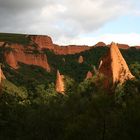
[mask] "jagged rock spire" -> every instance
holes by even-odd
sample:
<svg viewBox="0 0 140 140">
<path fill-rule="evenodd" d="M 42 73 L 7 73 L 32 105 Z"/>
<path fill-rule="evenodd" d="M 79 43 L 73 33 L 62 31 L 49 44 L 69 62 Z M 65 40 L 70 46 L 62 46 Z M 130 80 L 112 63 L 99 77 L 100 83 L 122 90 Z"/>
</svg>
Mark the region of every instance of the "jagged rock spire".
<svg viewBox="0 0 140 140">
<path fill-rule="evenodd" d="M 128 67 L 126 62 L 123 57 L 119 49 L 118 48 L 117 44 L 116 44 L 113 42 L 112 41 L 110 48 L 108 52 L 103 58 L 100 63 L 99 69 L 99 73 L 102 73 L 105 77 L 105 86 L 107 86 L 111 83 L 113 84 L 117 82 L 121 83 L 121 84 L 125 82 L 125 81 L 129 79 L 133 79 L 134 77 L 131 73 Z"/>
<path fill-rule="evenodd" d="M 83 56 L 80 56 L 78 60 L 78 64 L 79 62 L 80 64 L 84 62 L 84 60 Z"/>
<path fill-rule="evenodd" d="M 94 74 L 97 74 L 98 72 L 98 71 L 95 65 L 94 64 L 93 69 Z"/>
<path fill-rule="evenodd" d="M 92 72 L 90 71 L 88 71 L 86 77 L 86 79 L 91 79 L 93 76 Z"/>
<path fill-rule="evenodd" d="M 2 80 L 7 78 L 5 77 L 1 68 L 1 64 L 0 66 L 0 93 L 1 95 L 2 87 Z"/>
<path fill-rule="evenodd" d="M 57 74 L 56 85 L 56 91 L 59 93 L 64 94 L 65 89 L 64 88 L 64 79 L 63 81 L 64 76 L 60 74 L 59 70 L 57 70 Z"/>
<path fill-rule="evenodd" d="M 0 85 L 3 79 L 6 79 L 5 74 L 4 76 L 3 72 L 1 68 L 1 64 L 0 67 Z"/>
</svg>

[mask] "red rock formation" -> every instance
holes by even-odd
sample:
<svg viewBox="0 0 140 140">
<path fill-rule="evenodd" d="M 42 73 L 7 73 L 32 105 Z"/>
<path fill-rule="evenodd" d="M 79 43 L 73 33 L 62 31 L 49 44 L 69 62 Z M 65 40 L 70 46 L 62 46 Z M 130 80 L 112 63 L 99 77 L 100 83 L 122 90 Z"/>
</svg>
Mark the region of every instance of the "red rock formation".
<svg viewBox="0 0 140 140">
<path fill-rule="evenodd" d="M 2 91 L 2 80 L 6 79 L 6 77 L 5 77 L 1 68 L 1 65 L 0 68 L 0 95 Z"/>
<path fill-rule="evenodd" d="M 78 64 L 79 62 L 80 64 L 84 62 L 84 60 L 83 56 L 80 56 L 78 60 Z"/>
<path fill-rule="evenodd" d="M 40 49 L 49 49 L 54 51 L 54 53 L 61 55 L 73 54 L 82 52 L 83 51 L 90 49 L 90 47 L 86 46 L 71 45 L 67 46 L 61 46 L 54 44 L 53 43 L 52 39 L 48 36 L 34 35 L 30 35 L 29 37 L 33 43 L 35 43 L 38 47 Z"/>
<path fill-rule="evenodd" d="M 53 50 L 55 54 L 62 55 L 74 54 L 82 52 L 90 49 L 90 47 L 88 46 L 82 46 L 74 45 L 64 46 L 54 45 L 54 49 Z"/>
<path fill-rule="evenodd" d="M 6 42 L 1 42 L 0 40 L 0 47 L 4 45 L 5 43 Z"/>
<path fill-rule="evenodd" d="M 105 87 L 109 87 L 110 84 L 113 84 L 118 82 L 122 84 L 123 83 L 127 80 L 129 79 L 133 79 L 134 77 L 131 73 L 122 55 L 119 50 L 117 45 L 114 43 L 112 43 L 110 48 L 108 52 L 103 58 L 101 61 L 99 68 L 99 73 L 104 75 L 105 77 Z"/>
<path fill-rule="evenodd" d="M 53 43 L 51 38 L 49 36 L 37 35 L 32 35 L 28 37 L 30 37 L 30 38 L 33 42 L 33 43 L 37 44 L 40 49 L 44 49 L 45 48 L 50 49 L 54 49 Z"/>
<path fill-rule="evenodd" d="M 45 69 L 49 72 L 50 72 L 50 68 L 48 64 L 47 58 L 45 54 L 30 54 L 22 52 L 21 51 L 19 55 L 19 53 L 14 53 L 15 57 L 17 60 L 19 62 L 30 65 L 34 65 L 39 66 Z"/>
<path fill-rule="evenodd" d="M 86 74 L 86 79 L 91 79 L 93 77 L 93 73 L 92 75 L 91 71 L 88 71 L 87 76 Z"/>
<path fill-rule="evenodd" d="M 6 79 L 5 75 L 4 75 L 2 70 L 0 65 L 0 83 L 1 85 L 1 81 L 5 79 Z"/>
<path fill-rule="evenodd" d="M 56 85 L 56 91 L 59 93 L 64 94 L 65 89 L 64 88 L 64 79 L 63 81 L 64 76 L 62 74 L 61 76 L 59 70 L 57 70 L 57 74 Z"/>
<path fill-rule="evenodd" d="M 133 46 L 137 49 L 140 49 L 140 46 Z"/>
<path fill-rule="evenodd" d="M 12 51 L 8 52 L 5 52 L 5 59 L 8 65 L 9 64 L 12 68 L 17 69 L 18 67 L 17 61 Z"/>
<path fill-rule="evenodd" d="M 94 46 L 97 47 L 105 47 L 107 45 L 103 42 L 99 42 Z"/>
<path fill-rule="evenodd" d="M 95 67 L 97 66 L 93 66 L 93 70 L 94 74 L 97 74 L 98 72 L 97 68 Z"/>
<path fill-rule="evenodd" d="M 129 49 L 131 47 L 129 45 L 125 44 L 121 44 L 117 43 L 118 48 L 121 49 Z M 111 45 L 112 44 L 107 45 L 110 47 Z"/>
<path fill-rule="evenodd" d="M 19 62 L 30 65 L 34 65 L 39 66 L 45 69 L 49 72 L 50 72 L 50 68 L 47 60 L 47 56 L 44 54 L 40 52 L 39 51 L 36 55 L 33 51 L 33 48 L 29 46 L 25 47 L 21 45 L 15 44 L 11 45 L 10 47 L 12 50 L 13 51 L 5 52 L 5 57 L 6 61 L 12 68 L 17 69 L 18 67 L 18 62 Z"/>
<path fill-rule="evenodd" d="M 118 48 L 125 49 L 129 49 L 131 47 L 129 45 L 125 44 L 118 44 L 120 43 L 117 44 Z"/>
<path fill-rule="evenodd" d="M 101 68 L 103 61 L 102 59 L 99 64 L 98 70 Z"/>
</svg>

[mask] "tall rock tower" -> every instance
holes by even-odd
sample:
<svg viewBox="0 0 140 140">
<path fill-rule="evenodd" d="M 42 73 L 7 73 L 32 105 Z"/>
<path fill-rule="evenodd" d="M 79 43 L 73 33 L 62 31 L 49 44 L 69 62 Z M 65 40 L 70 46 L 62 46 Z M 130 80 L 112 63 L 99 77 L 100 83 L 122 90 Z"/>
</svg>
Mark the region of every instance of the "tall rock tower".
<svg viewBox="0 0 140 140">
<path fill-rule="evenodd" d="M 78 60 L 78 64 L 79 62 L 80 64 L 84 62 L 84 60 L 83 56 L 80 56 Z"/>
<path fill-rule="evenodd" d="M 64 76 L 60 74 L 59 70 L 57 70 L 57 74 L 56 85 L 56 91 L 59 93 L 64 94 L 65 89 L 64 88 L 64 79 L 63 81 Z"/>
<path fill-rule="evenodd" d="M 86 77 L 86 79 L 91 79 L 93 76 L 92 72 L 90 71 L 88 71 Z"/>
<path fill-rule="evenodd" d="M 125 81 L 129 79 L 133 79 L 134 77 L 131 73 L 128 67 L 126 62 L 123 57 L 119 49 L 118 48 L 117 44 L 113 43 L 112 43 L 108 52 L 102 59 L 99 67 L 99 74 L 103 74 L 105 77 L 105 87 L 108 87 L 110 84 L 121 83 L 121 84 L 125 82 Z"/>
<path fill-rule="evenodd" d="M 1 64 L 0 66 L 0 93 L 1 95 L 2 87 L 2 80 L 7 78 L 5 77 L 1 68 Z"/>
</svg>

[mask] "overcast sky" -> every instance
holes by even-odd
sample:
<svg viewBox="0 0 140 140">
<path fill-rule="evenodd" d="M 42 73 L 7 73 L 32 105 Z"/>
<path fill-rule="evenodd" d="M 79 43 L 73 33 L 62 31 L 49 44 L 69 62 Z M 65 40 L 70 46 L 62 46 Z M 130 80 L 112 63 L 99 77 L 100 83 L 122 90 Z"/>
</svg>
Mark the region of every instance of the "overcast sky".
<svg viewBox="0 0 140 140">
<path fill-rule="evenodd" d="M 83 44 L 94 45 L 96 42 L 101 41 L 108 43 L 112 41 L 124 43 L 127 43 L 131 45 L 140 45 L 140 0 L 0 0 L 0 32 L 11 32 L 20 33 L 37 34 L 50 35 L 55 43 L 64 44 Z"/>
</svg>

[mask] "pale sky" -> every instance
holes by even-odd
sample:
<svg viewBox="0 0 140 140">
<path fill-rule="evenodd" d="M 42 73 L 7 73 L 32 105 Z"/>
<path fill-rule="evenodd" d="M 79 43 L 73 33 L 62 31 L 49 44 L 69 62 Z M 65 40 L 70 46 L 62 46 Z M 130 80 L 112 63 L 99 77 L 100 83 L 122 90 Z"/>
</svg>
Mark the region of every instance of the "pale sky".
<svg viewBox="0 0 140 140">
<path fill-rule="evenodd" d="M 93 45 L 99 41 L 104 41 L 102 42 L 109 43 L 113 41 L 120 43 L 126 43 L 130 45 L 140 45 L 140 0 L 0 0 L 0 32 L 18 33 L 37 34 L 48 35 L 52 37 L 54 42 L 60 44 L 64 45 L 69 44 L 78 44 Z"/>
</svg>

